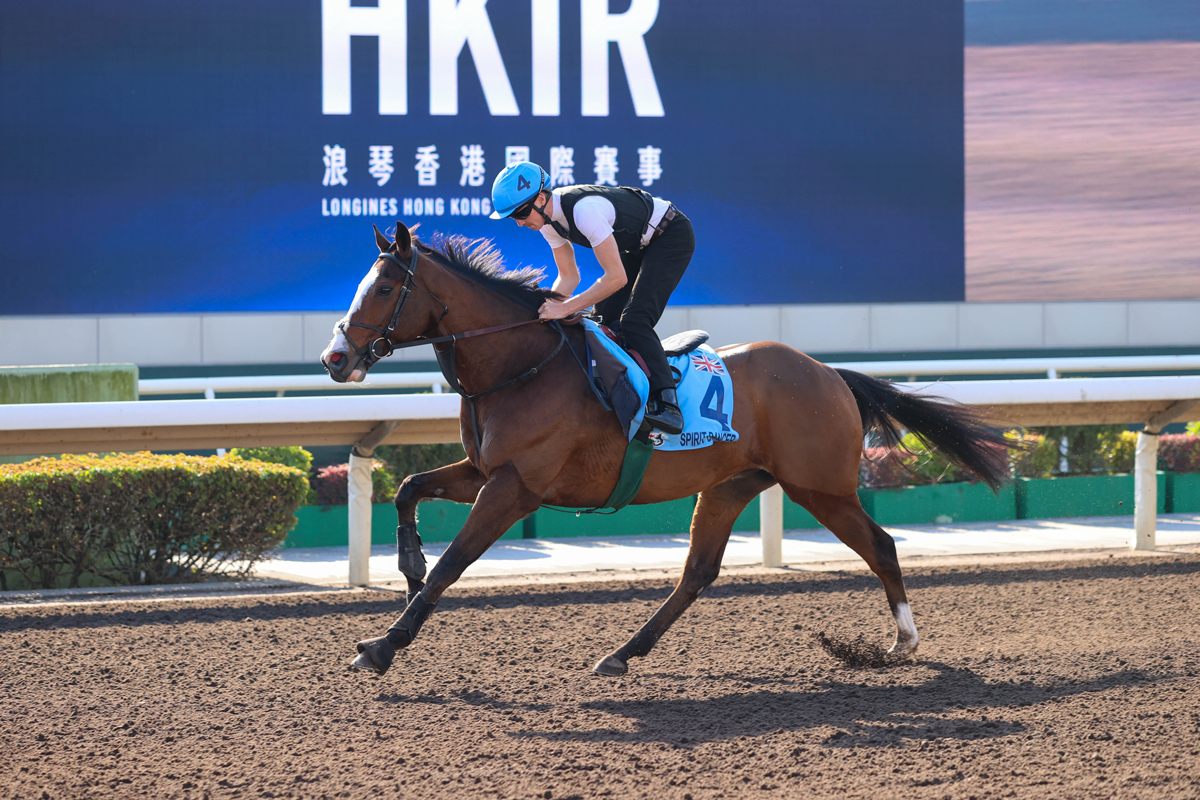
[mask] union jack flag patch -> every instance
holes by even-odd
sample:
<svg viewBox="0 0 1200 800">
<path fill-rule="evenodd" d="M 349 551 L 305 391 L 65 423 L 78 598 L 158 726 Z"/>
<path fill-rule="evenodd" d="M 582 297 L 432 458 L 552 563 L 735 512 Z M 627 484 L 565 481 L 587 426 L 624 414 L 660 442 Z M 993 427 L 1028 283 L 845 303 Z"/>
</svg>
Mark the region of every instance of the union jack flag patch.
<svg viewBox="0 0 1200 800">
<path fill-rule="evenodd" d="M 710 356 L 704 353 L 692 353 L 690 357 L 693 367 L 698 370 L 707 372 L 718 375 L 725 375 L 726 373 L 722 363 L 718 358 Z"/>
</svg>

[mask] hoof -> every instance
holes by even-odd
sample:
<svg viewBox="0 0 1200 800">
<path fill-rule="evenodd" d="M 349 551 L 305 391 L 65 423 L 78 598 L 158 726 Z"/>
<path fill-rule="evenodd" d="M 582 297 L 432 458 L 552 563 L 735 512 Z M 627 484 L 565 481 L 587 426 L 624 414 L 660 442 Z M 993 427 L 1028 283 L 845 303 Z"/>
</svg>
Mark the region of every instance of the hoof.
<svg viewBox="0 0 1200 800">
<path fill-rule="evenodd" d="M 628 671 L 628 667 L 626 663 L 612 655 L 608 655 L 599 661 L 593 668 L 593 672 L 599 675 L 611 677 L 624 676 Z"/>
<path fill-rule="evenodd" d="M 918 642 L 913 640 L 907 640 L 902 642 L 898 641 L 887 651 L 887 655 L 894 660 L 899 660 L 910 657 L 915 656 L 918 648 Z"/>
<path fill-rule="evenodd" d="M 357 643 L 358 656 L 352 661 L 351 666 L 355 668 L 372 671 L 379 675 L 383 675 L 391 665 L 396 651 L 392 644 L 384 636 Z"/>
</svg>

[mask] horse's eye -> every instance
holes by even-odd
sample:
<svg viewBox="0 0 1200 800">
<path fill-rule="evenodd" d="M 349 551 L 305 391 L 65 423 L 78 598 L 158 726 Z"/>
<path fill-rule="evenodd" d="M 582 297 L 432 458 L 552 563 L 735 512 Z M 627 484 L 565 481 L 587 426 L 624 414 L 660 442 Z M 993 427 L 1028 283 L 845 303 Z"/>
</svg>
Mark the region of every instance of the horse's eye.
<svg viewBox="0 0 1200 800">
<path fill-rule="evenodd" d="M 377 288 L 377 295 L 382 296 L 387 296 L 391 294 L 393 290 L 393 287 L 384 285 Z"/>
</svg>

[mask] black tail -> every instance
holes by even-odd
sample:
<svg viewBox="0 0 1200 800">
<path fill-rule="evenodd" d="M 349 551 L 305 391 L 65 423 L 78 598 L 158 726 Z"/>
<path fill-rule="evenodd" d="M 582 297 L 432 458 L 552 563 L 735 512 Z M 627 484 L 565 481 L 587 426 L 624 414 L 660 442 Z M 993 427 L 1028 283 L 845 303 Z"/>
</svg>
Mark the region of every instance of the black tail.
<svg viewBox="0 0 1200 800">
<path fill-rule="evenodd" d="M 984 414 L 975 408 L 934 396 L 919 396 L 903 392 L 889 382 L 845 369 L 837 369 L 855 396 L 865 432 L 875 430 L 880 434 L 886 446 L 893 447 L 900 442 L 902 428 L 914 433 L 929 447 L 939 450 L 957 466 L 972 474 L 996 491 L 1009 478 L 1007 451 L 1013 444 L 1005 438 L 1004 430 L 988 423 Z"/>
</svg>

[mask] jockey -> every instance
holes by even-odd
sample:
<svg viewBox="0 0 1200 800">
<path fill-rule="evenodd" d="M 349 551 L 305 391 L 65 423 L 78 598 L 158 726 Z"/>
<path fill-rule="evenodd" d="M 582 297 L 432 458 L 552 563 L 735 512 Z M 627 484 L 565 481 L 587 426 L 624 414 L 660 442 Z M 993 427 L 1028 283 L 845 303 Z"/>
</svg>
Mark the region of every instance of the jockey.
<svg viewBox="0 0 1200 800">
<path fill-rule="evenodd" d="M 653 329 L 694 253 L 695 239 L 691 221 L 670 203 L 637 188 L 596 185 L 573 185 L 550 190 L 547 172 L 529 161 L 509 165 L 496 177 L 492 189 L 493 219 L 513 218 L 519 225 L 541 233 L 551 247 L 558 273 L 551 289 L 568 298 L 562 301 L 547 300 L 538 311 L 542 320 L 562 319 L 593 305 L 601 322 L 617 332 L 626 348 L 640 355 L 649 372 L 650 395 L 644 420 L 667 434 L 679 434 L 683 426 L 674 380 L 659 338 Z M 578 294 L 573 294 L 581 279 L 571 243 L 592 249 L 604 273 L 594 284 Z"/>
</svg>

